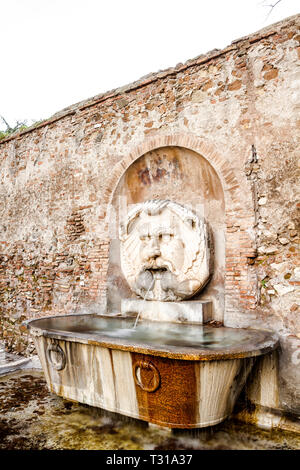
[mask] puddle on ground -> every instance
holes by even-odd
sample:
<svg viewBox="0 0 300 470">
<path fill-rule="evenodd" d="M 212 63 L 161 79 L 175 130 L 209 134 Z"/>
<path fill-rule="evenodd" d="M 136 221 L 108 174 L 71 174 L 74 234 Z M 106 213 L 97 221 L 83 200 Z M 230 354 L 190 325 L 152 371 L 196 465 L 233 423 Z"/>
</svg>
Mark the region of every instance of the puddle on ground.
<svg viewBox="0 0 300 470">
<path fill-rule="evenodd" d="M 300 435 L 276 430 L 272 431 L 260 430 L 254 426 L 230 420 L 210 429 L 189 431 L 183 430 L 170 431 L 164 428 L 148 425 L 143 422 L 60 398 L 49 392 L 42 372 L 25 370 L 0 377 L 0 450 L 43 450 L 58 450 L 62 449 L 75 450 L 223 450 L 291 450 L 300 449 Z"/>
</svg>

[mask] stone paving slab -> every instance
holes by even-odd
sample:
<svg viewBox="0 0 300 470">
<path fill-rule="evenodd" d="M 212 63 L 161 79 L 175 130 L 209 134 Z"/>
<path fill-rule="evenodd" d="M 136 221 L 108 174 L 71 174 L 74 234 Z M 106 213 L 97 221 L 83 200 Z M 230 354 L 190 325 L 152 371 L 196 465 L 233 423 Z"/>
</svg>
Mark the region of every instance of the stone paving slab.
<svg viewBox="0 0 300 470">
<path fill-rule="evenodd" d="M 16 370 L 23 369 L 41 369 L 41 364 L 37 355 L 30 357 L 24 357 L 9 353 L 5 351 L 4 345 L 0 342 L 0 376 L 7 374 Z"/>
</svg>

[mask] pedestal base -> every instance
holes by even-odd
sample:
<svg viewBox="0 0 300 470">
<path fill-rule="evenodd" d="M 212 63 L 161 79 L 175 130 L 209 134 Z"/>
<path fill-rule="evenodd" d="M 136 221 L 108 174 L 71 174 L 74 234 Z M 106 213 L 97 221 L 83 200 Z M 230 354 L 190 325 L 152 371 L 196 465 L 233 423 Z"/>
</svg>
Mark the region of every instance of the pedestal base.
<svg viewBox="0 0 300 470">
<path fill-rule="evenodd" d="M 140 318 L 155 321 L 186 322 L 206 323 L 212 319 L 212 305 L 211 301 L 197 301 L 189 300 L 191 301 L 172 302 L 150 301 L 145 301 L 141 299 L 122 299 L 121 304 L 121 312 L 123 315 L 138 314 L 140 311 Z"/>
</svg>

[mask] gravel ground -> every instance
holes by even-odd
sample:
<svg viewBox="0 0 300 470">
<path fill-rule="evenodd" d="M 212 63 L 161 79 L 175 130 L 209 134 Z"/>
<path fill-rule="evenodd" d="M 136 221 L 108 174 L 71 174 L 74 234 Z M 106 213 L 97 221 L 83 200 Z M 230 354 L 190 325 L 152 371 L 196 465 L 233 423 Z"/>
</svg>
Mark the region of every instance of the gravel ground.
<svg viewBox="0 0 300 470">
<path fill-rule="evenodd" d="M 282 450 L 295 450 L 300 449 L 300 435 L 278 431 L 262 431 L 251 425 L 246 425 L 236 421 L 229 420 L 211 429 L 187 431 L 172 431 L 118 415 L 95 408 L 65 400 L 54 395 L 49 392 L 42 372 L 38 370 L 19 370 L 0 377 L 0 450 L 7 450 L 150 450 Z"/>
</svg>

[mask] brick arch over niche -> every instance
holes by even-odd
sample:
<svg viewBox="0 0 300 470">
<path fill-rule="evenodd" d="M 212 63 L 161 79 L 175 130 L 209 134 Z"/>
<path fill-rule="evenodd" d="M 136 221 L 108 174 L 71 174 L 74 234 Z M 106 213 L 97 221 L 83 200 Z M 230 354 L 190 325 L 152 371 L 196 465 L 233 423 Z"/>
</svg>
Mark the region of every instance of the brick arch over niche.
<svg viewBox="0 0 300 470">
<path fill-rule="evenodd" d="M 215 149 L 213 145 L 198 137 L 185 134 L 174 134 L 151 137 L 135 148 L 116 165 L 104 191 L 104 202 L 108 208 L 114 205 L 114 198 L 124 175 L 135 162 L 149 152 L 165 147 L 181 147 L 195 152 L 209 163 L 217 175 L 224 193 L 224 234 L 225 242 L 224 291 L 225 295 L 224 318 L 224 324 L 235 326 L 235 319 L 245 310 L 254 309 L 257 304 L 257 282 L 255 273 L 248 260 L 254 257 L 256 252 L 254 230 L 254 203 L 251 189 L 245 175 L 237 176 L 228 159 Z"/>
</svg>

